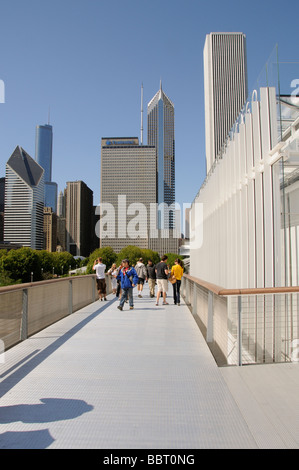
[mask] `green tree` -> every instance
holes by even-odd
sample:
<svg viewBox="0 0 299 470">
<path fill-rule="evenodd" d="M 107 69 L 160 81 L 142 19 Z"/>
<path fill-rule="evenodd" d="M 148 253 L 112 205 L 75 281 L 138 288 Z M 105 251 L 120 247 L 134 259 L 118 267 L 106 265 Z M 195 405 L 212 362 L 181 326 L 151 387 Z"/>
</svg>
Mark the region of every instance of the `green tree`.
<svg viewBox="0 0 299 470">
<path fill-rule="evenodd" d="M 8 274 L 7 272 L 0 272 L 0 287 L 12 285 L 21 283 L 21 280 L 18 280 L 16 281 L 12 279 L 11 278 Z"/>
<path fill-rule="evenodd" d="M 157 264 L 160 260 L 160 258 L 158 252 L 155 252 L 149 249 L 141 249 L 143 261 L 145 265 L 147 264 L 149 259 L 151 259 L 153 263 L 153 264 Z"/>
<path fill-rule="evenodd" d="M 124 259 L 128 259 L 130 265 L 135 265 L 139 258 L 142 257 L 142 250 L 138 247 L 132 245 L 128 245 L 128 246 L 122 249 L 118 255 L 117 260 L 117 264 L 120 265 L 122 260 Z"/>
<path fill-rule="evenodd" d="M 89 259 L 87 265 L 87 274 L 93 274 L 94 272 L 92 269 L 95 260 L 100 257 L 103 259 L 103 264 L 105 264 L 108 270 L 115 261 L 116 263 L 117 255 L 111 247 L 107 246 L 108 247 L 99 248 L 95 250 L 90 254 Z"/>
<path fill-rule="evenodd" d="M 174 264 L 176 258 L 177 260 L 177 258 L 182 260 L 183 262 L 183 257 L 175 253 L 169 253 L 165 255 L 168 257 L 167 263 L 171 268 Z"/>
<path fill-rule="evenodd" d="M 31 281 L 31 273 L 33 273 L 33 278 L 35 281 L 41 279 L 41 267 L 40 260 L 36 251 L 26 247 L 21 248 L 16 250 L 9 250 L 5 257 L 4 255 L 1 260 L 2 268 L 2 272 L 7 274 L 12 280 L 16 281 L 20 280 L 25 283 Z"/>
<path fill-rule="evenodd" d="M 51 254 L 53 255 L 53 261 L 54 273 L 60 276 L 61 275 L 67 274 L 69 272 L 69 268 L 74 269 L 76 265 L 76 261 L 72 255 L 68 252 L 55 252 Z"/>
<path fill-rule="evenodd" d="M 5 249 L 0 249 L 0 259 L 1 261 L 2 257 L 6 256 L 7 252 L 7 250 Z"/>
<path fill-rule="evenodd" d="M 52 270 L 54 263 L 54 254 L 45 250 L 40 250 L 42 251 L 37 251 L 37 254 L 40 260 L 41 268 L 42 272 L 43 270 L 43 274 L 42 278 L 45 274 L 46 277 L 46 273 L 51 273 L 52 275 Z"/>
</svg>

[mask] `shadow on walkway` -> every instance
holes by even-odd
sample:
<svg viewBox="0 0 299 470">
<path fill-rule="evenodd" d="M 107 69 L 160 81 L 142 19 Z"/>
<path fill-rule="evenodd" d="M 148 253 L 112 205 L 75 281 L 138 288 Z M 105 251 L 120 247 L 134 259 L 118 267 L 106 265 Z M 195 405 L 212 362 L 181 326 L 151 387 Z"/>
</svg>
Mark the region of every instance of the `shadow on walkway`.
<svg viewBox="0 0 299 470">
<path fill-rule="evenodd" d="M 68 420 L 76 418 L 81 415 L 92 410 L 94 406 L 88 405 L 84 400 L 72 399 L 44 398 L 40 400 L 42 404 L 25 404 L 0 407 L 1 412 L 0 415 L 0 424 L 5 424 L 19 421 L 25 423 L 43 423 L 54 422 L 64 420 Z"/>
<path fill-rule="evenodd" d="M 20 422 L 33 424 L 36 423 L 46 423 L 58 421 L 62 421 L 74 419 L 84 414 L 93 410 L 93 407 L 82 400 L 72 399 L 42 398 L 40 404 L 20 405 L 5 406 L 0 408 L 0 424 L 6 424 L 14 422 Z M 26 448 L 37 449 L 45 449 L 55 441 L 47 428 L 42 430 L 17 432 L 6 432 L 0 435 L 0 449 L 22 449 Z"/>
<path fill-rule="evenodd" d="M 51 445 L 54 441 L 48 429 L 38 431 L 20 432 L 6 432 L 0 435 L 0 449 L 45 449 Z"/>
<path fill-rule="evenodd" d="M 36 354 L 27 362 L 1 382 L 1 387 L 0 398 L 2 397 L 20 381 L 55 351 L 60 347 L 79 331 L 86 325 L 108 308 L 115 299 L 112 299 L 112 301 L 108 301 L 104 306 L 101 305 L 96 311 L 89 315 L 83 320 L 64 334 L 51 344 L 42 351 L 36 350 L 37 354 Z M 2 374 L 3 377 L 5 374 Z"/>
</svg>

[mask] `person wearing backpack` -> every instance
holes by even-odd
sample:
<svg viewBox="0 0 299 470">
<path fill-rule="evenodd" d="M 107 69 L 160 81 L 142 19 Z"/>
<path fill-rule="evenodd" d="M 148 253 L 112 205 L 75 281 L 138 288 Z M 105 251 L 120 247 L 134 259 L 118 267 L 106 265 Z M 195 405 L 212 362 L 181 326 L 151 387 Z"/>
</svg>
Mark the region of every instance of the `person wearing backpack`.
<svg viewBox="0 0 299 470">
<path fill-rule="evenodd" d="M 122 295 L 119 306 L 117 307 L 119 310 L 123 310 L 123 306 L 128 297 L 129 303 L 130 309 L 134 309 L 133 298 L 133 288 L 137 285 L 138 281 L 138 276 L 136 270 L 132 267 L 129 266 L 129 260 L 125 258 L 122 262 L 122 266 L 117 277 L 117 278 L 121 283 Z"/>
<path fill-rule="evenodd" d="M 143 260 L 141 257 L 138 262 L 136 264 L 135 269 L 137 273 L 138 277 L 138 283 L 137 287 L 138 291 L 138 297 L 142 297 L 141 293 L 143 289 L 143 286 L 146 279 L 147 281 L 147 271 L 145 265 L 143 264 Z"/>
</svg>

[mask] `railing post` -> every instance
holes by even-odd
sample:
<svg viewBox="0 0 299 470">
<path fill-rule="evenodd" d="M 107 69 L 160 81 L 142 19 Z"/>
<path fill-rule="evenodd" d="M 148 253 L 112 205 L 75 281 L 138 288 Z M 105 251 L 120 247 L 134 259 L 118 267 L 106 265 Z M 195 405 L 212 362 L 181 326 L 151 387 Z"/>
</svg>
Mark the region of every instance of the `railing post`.
<svg viewBox="0 0 299 470">
<path fill-rule="evenodd" d="M 238 339 L 238 365 L 241 366 L 242 366 L 242 297 L 240 296 L 238 296 L 238 329 L 237 333 Z"/>
<path fill-rule="evenodd" d="M 21 330 L 21 341 L 27 339 L 28 335 L 28 289 L 23 289 L 22 298 L 22 311 Z"/>
<path fill-rule="evenodd" d="M 192 313 L 194 316 L 197 312 L 197 297 L 196 288 L 196 284 L 194 281 L 193 286 L 193 296 L 192 309 Z"/>
<path fill-rule="evenodd" d="M 185 298 L 185 302 L 187 306 L 190 302 L 189 300 L 190 296 L 190 282 L 191 281 L 187 280 L 186 285 Z"/>
<path fill-rule="evenodd" d="M 214 340 L 214 331 L 213 327 L 214 319 L 214 296 L 213 292 L 209 291 L 208 294 L 208 311 L 207 326 L 206 339 L 207 343 L 212 343 Z"/>
<path fill-rule="evenodd" d="M 183 275 L 181 282 L 181 293 L 184 298 L 185 296 L 185 291 L 186 279 Z"/>
<path fill-rule="evenodd" d="M 94 303 L 96 300 L 96 278 L 93 276 L 91 280 L 92 280 L 92 297 Z"/>
<path fill-rule="evenodd" d="M 73 299 L 72 284 L 72 280 L 69 280 L 69 314 L 70 316 L 73 312 Z"/>
</svg>

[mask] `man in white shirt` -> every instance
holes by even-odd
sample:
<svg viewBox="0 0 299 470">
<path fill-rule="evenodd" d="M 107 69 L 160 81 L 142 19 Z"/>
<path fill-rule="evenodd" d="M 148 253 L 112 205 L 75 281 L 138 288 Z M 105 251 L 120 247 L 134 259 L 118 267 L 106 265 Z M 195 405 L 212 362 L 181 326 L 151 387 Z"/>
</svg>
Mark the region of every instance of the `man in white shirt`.
<svg viewBox="0 0 299 470">
<path fill-rule="evenodd" d="M 99 298 L 102 302 L 104 296 L 104 300 L 106 301 L 106 286 L 105 275 L 106 265 L 102 263 L 102 258 L 97 258 L 94 263 L 93 268 L 96 272 L 96 278 L 99 297 Z"/>
</svg>

